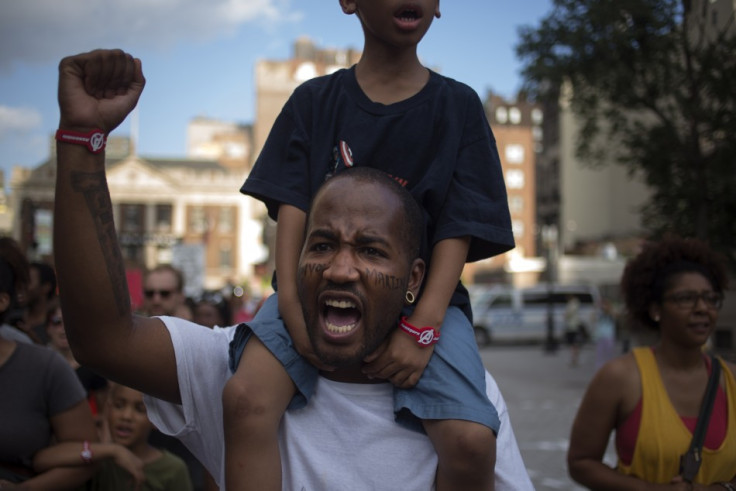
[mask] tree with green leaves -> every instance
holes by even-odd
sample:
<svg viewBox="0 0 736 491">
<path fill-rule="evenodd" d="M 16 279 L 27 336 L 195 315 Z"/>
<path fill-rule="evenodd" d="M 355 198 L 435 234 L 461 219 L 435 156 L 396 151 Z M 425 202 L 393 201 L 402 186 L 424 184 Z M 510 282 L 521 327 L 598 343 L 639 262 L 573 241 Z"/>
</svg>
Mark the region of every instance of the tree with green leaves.
<svg viewBox="0 0 736 491">
<path fill-rule="evenodd" d="M 644 224 L 653 236 L 668 231 L 705 239 L 736 262 L 736 30 L 732 0 L 554 0 L 553 10 L 536 25 L 521 28 L 517 54 L 522 59 L 525 88 L 538 101 L 557 101 L 563 86 L 571 89 L 570 107 L 581 124 L 575 150 L 579 159 L 592 165 L 613 161 L 626 167 L 631 173 L 640 175 L 654 193 L 642 211 Z"/>
</svg>

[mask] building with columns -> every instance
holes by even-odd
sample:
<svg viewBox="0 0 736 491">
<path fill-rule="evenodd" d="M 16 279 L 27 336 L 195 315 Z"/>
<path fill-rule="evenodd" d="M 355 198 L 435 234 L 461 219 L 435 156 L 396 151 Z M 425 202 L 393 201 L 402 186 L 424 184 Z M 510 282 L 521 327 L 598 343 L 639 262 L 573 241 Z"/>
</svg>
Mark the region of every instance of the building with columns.
<svg viewBox="0 0 736 491">
<path fill-rule="evenodd" d="M 108 141 L 106 167 L 116 226 L 123 255 L 128 269 L 141 271 L 162 263 L 173 263 L 184 270 L 189 294 L 195 294 L 203 289 L 220 289 L 228 282 L 237 283 L 251 279 L 257 266 L 266 260 L 267 253 L 262 241 L 262 224 L 252 208 L 255 202 L 237 192 L 248 173 L 250 154 L 241 156 L 241 165 L 234 165 L 232 155 L 225 155 L 224 162 L 211 158 L 165 158 L 140 156 L 134 150 L 130 138 L 111 136 Z M 54 186 L 56 175 L 55 143 L 52 139 L 49 159 L 32 169 L 14 168 L 10 184 L 12 190 L 13 232 L 30 258 L 51 261 L 52 248 Z M 249 140 L 250 133 L 244 130 L 236 137 L 220 137 L 220 141 Z M 215 131 L 209 140 L 218 142 Z"/>
</svg>

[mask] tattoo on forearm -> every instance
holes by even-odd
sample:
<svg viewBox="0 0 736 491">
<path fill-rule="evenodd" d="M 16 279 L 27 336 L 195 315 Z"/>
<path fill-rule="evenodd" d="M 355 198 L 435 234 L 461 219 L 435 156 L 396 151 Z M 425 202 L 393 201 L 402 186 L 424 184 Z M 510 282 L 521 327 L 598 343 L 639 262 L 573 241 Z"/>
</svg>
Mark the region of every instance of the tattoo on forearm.
<svg viewBox="0 0 736 491">
<path fill-rule="evenodd" d="M 366 277 L 370 279 L 375 284 L 381 287 L 391 290 L 403 290 L 405 287 L 405 282 L 404 280 L 393 275 L 389 275 L 378 272 L 377 271 L 368 269 L 365 272 Z"/>
<path fill-rule="evenodd" d="M 74 172 L 71 176 L 72 188 L 76 191 L 82 193 L 93 218 L 98 239 L 113 290 L 113 295 L 120 314 L 126 314 L 130 309 L 130 303 L 124 269 L 124 263 L 115 232 L 112 207 L 104 171 L 97 172 Z"/>
</svg>

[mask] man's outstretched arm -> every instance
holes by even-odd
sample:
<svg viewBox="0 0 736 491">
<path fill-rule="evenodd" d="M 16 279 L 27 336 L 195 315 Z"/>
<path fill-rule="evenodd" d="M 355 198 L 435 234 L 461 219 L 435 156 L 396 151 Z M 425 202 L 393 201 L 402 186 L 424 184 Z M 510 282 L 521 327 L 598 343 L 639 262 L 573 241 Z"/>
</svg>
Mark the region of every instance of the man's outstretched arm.
<svg viewBox="0 0 736 491">
<path fill-rule="evenodd" d="M 75 356 L 79 362 L 94 369 L 106 377 L 163 399 L 175 402 L 180 400 L 173 346 L 167 330 L 161 321 L 132 315 L 122 255 L 118 244 L 113 221 L 113 211 L 105 175 L 104 152 L 94 154 L 91 147 L 65 141 L 57 141 L 57 176 L 54 211 L 54 251 L 60 296 L 68 338 Z M 118 126 L 135 107 L 145 84 L 140 61 L 119 50 L 98 50 L 63 59 L 59 66 L 58 98 L 60 109 L 60 131 L 87 134 L 100 129 L 106 135 Z"/>
</svg>

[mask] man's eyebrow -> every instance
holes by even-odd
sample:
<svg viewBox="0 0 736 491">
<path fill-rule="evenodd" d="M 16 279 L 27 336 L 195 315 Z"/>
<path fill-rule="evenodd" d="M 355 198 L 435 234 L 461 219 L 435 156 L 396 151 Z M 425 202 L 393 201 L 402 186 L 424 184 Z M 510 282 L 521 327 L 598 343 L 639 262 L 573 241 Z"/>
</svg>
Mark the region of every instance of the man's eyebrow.
<svg viewBox="0 0 736 491">
<path fill-rule="evenodd" d="M 389 247 L 390 245 L 389 241 L 380 236 L 365 234 L 357 237 L 355 241 L 357 245 L 363 245 L 363 246 L 371 244 L 377 244 L 381 245 L 385 247 Z"/>
<path fill-rule="evenodd" d="M 373 244 L 389 247 L 390 245 L 389 241 L 384 238 L 377 235 L 369 234 L 361 234 L 355 238 L 354 242 L 356 245 L 363 246 Z M 327 229 L 318 228 L 309 232 L 308 239 L 322 238 L 328 240 L 338 240 L 337 234 Z"/>
<path fill-rule="evenodd" d="M 326 229 L 321 229 L 312 229 L 308 234 L 307 238 L 311 239 L 312 238 L 321 238 L 329 240 L 336 240 L 336 234 Z"/>
</svg>

